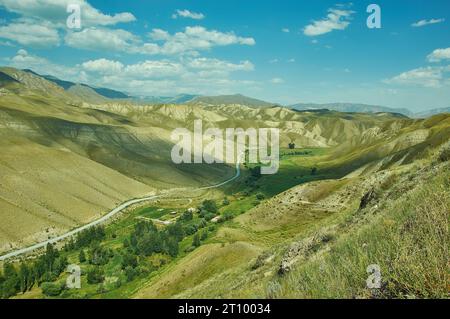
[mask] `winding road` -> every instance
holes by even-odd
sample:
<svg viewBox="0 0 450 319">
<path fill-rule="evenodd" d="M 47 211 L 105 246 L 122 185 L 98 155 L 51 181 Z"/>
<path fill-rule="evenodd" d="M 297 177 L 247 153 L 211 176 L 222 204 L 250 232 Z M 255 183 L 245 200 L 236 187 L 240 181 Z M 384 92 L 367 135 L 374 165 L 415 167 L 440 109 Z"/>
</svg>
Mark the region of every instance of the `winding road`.
<svg viewBox="0 0 450 319">
<path fill-rule="evenodd" d="M 149 196 L 131 200 L 123 203 L 109 212 L 105 215 L 98 219 L 89 223 L 74 229 L 64 234 L 39 243 L 35 244 L 31 246 L 16 250 L 5 254 L 0 256 L 0 262 L 11 258 L 20 256 L 38 249 L 46 247 L 50 243 L 52 244 L 63 240 L 73 236 L 89 228 L 103 223 L 130 206 L 135 204 L 160 198 L 169 195 L 171 191 L 164 194 Z M 205 190 L 220 187 L 227 184 L 231 182 L 239 177 L 241 172 L 240 170 L 241 154 L 238 158 L 236 165 L 236 171 L 235 175 L 231 178 L 225 181 L 218 184 L 196 188 L 191 190 Z M 180 191 L 180 189 L 172 190 L 173 191 Z"/>
</svg>

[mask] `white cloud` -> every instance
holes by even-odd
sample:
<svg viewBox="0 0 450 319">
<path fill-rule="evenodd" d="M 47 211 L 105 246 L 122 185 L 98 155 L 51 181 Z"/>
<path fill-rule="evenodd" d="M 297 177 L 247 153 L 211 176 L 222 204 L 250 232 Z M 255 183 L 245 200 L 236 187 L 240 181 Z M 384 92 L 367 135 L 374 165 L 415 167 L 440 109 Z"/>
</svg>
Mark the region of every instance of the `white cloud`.
<svg viewBox="0 0 450 319">
<path fill-rule="evenodd" d="M 53 63 L 44 58 L 34 55 L 30 54 L 24 49 L 19 49 L 15 56 L 9 59 L 9 65 L 16 68 L 23 69 L 31 69 L 37 73 L 45 75 L 49 74 L 64 79 L 70 79 L 74 81 L 79 81 L 81 82 L 86 80 L 84 72 L 75 67 L 69 67 Z"/>
<path fill-rule="evenodd" d="M 90 60 L 83 63 L 81 64 L 82 68 L 90 72 L 97 72 L 103 74 L 114 74 L 122 71 L 123 69 L 123 65 L 121 62 L 109 60 L 102 58 L 100 59 L 94 60 Z"/>
<path fill-rule="evenodd" d="M 274 64 L 274 63 L 278 63 L 280 61 L 276 58 L 269 60 L 269 63 Z"/>
<path fill-rule="evenodd" d="M 70 32 L 65 35 L 65 43 L 69 46 L 76 48 L 94 50 L 105 50 L 152 55 L 172 55 L 186 53 L 192 55 L 198 55 L 198 50 L 207 50 L 216 46 L 224 46 L 236 44 L 247 45 L 254 45 L 256 41 L 252 38 L 239 37 L 232 32 L 225 33 L 214 30 L 208 30 L 203 27 L 198 26 L 196 27 L 186 27 L 184 31 L 173 34 L 161 29 L 154 29 L 147 35 L 155 42 L 150 42 L 144 43 L 141 38 L 125 30 L 119 29 L 110 29 L 99 27 L 95 27 L 87 28 L 79 32 Z"/>
<path fill-rule="evenodd" d="M 155 41 L 161 41 L 165 42 L 159 47 L 159 54 L 176 54 L 199 50 L 206 50 L 216 46 L 224 46 L 236 44 L 245 45 L 255 45 L 255 40 L 250 37 L 242 37 L 238 36 L 233 32 L 224 33 L 216 30 L 209 30 L 200 26 L 195 26 L 193 27 L 187 26 L 183 32 L 178 32 L 172 35 L 166 31 L 159 29 L 154 29 L 149 34 L 150 38 Z"/>
<path fill-rule="evenodd" d="M 185 71 L 185 67 L 179 63 L 165 60 L 158 61 L 156 60 L 148 60 L 135 64 L 129 65 L 125 67 L 123 74 L 118 74 L 119 77 L 123 77 L 122 76 L 134 79 L 151 79 L 164 78 L 178 76 L 182 75 Z"/>
<path fill-rule="evenodd" d="M 450 48 L 446 48 L 444 49 L 437 49 L 435 50 L 427 56 L 427 60 L 430 62 L 439 62 L 442 60 L 446 60 L 450 59 Z"/>
<path fill-rule="evenodd" d="M 428 88 L 439 88 L 445 85 L 449 82 L 449 78 L 445 76 L 450 70 L 450 65 L 445 67 L 424 67 L 411 70 L 400 74 L 390 79 L 384 80 L 385 83 L 390 84 L 406 85 L 427 87 Z"/>
<path fill-rule="evenodd" d="M 196 58 L 188 62 L 188 66 L 193 69 L 210 70 L 217 70 L 229 72 L 236 71 L 250 71 L 254 70 L 254 65 L 248 60 L 240 62 L 241 63 L 237 64 L 217 59 L 207 58 Z"/>
<path fill-rule="evenodd" d="M 126 51 L 132 50 L 139 41 L 139 38 L 127 31 L 120 29 L 110 29 L 93 27 L 91 28 L 86 28 L 79 32 L 70 32 L 65 35 L 65 43 L 69 46 L 80 49 L 97 50 L 106 50 L 128 52 Z"/>
<path fill-rule="evenodd" d="M 173 19 L 175 19 L 178 17 L 189 18 L 197 20 L 200 20 L 205 18 L 204 14 L 192 12 L 186 9 L 184 10 L 180 10 L 178 9 L 172 16 Z"/>
<path fill-rule="evenodd" d="M 349 20 L 354 12 L 355 11 L 336 9 L 329 9 L 327 17 L 321 20 L 314 21 L 303 29 L 303 33 L 307 36 L 316 36 L 325 34 L 330 32 L 334 30 L 343 30 L 347 28 L 350 24 Z"/>
<path fill-rule="evenodd" d="M 104 14 L 97 9 L 91 6 L 87 1 L 81 0 L 28 0 L 24 1 L 10 0 L 1 0 L 0 5 L 7 10 L 18 14 L 24 17 L 54 23 L 64 27 L 68 16 L 66 10 L 68 4 L 76 4 L 80 5 L 81 11 L 81 19 L 82 27 L 86 27 L 99 25 L 101 26 L 112 25 L 134 21 L 137 19 L 131 13 L 127 12 L 118 13 L 113 15 Z"/>
<path fill-rule="evenodd" d="M 249 61 L 243 61 L 239 63 L 234 63 L 217 59 L 207 58 L 180 58 L 180 61 L 162 60 L 147 60 L 133 64 L 124 65 L 120 62 L 104 59 L 89 61 L 84 62 L 81 66 L 87 73 L 91 83 L 101 86 L 105 86 L 130 92 L 137 94 L 150 94 L 151 92 L 159 94 L 175 94 L 185 92 L 193 92 L 200 93 L 200 91 L 212 93 L 219 93 L 238 85 L 236 83 L 248 83 L 243 80 L 236 80 L 230 79 L 231 73 L 238 71 L 253 71 L 254 65 Z"/>
<path fill-rule="evenodd" d="M 272 78 L 270 81 L 271 83 L 276 84 L 280 84 L 284 83 L 284 80 L 281 78 Z"/>
<path fill-rule="evenodd" d="M 416 22 L 410 25 L 413 27 L 422 27 L 427 25 L 441 23 L 445 21 L 445 19 L 444 18 L 441 18 L 437 19 L 432 19 L 428 20 L 424 19 Z"/>
<path fill-rule="evenodd" d="M 282 32 L 287 33 L 289 33 L 291 31 L 287 28 L 282 28 Z"/>
<path fill-rule="evenodd" d="M 53 28 L 46 25 L 42 25 L 26 23 L 12 23 L 5 26 L 0 26 L 0 38 L 2 38 L 14 41 L 22 45 L 36 47 L 48 47 L 58 45 L 60 41 L 58 32 Z"/>
<path fill-rule="evenodd" d="M 295 58 L 290 58 L 292 59 L 288 59 L 287 62 L 290 63 L 294 63 L 296 61 Z"/>
</svg>

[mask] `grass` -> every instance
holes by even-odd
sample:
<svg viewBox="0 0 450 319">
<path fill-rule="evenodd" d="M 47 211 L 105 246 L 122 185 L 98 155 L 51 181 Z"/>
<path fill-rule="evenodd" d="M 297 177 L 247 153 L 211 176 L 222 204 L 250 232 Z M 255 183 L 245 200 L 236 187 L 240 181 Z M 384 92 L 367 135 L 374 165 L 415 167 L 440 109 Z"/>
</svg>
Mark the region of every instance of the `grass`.
<svg viewBox="0 0 450 319">
<path fill-rule="evenodd" d="M 367 217 L 365 225 L 341 236 L 337 242 L 329 247 L 329 252 L 319 253 L 298 265 L 288 276 L 275 278 L 268 291 L 273 297 L 302 298 L 418 298 L 446 298 L 448 294 L 448 249 L 450 245 L 448 227 L 450 206 L 449 187 L 449 170 L 448 165 L 429 181 L 424 181 L 411 191 L 391 202 L 386 202 L 386 206 L 374 216 Z M 378 290 L 366 289 L 367 265 L 377 264 L 381 267 L 382 287 Z"/>
</svg>

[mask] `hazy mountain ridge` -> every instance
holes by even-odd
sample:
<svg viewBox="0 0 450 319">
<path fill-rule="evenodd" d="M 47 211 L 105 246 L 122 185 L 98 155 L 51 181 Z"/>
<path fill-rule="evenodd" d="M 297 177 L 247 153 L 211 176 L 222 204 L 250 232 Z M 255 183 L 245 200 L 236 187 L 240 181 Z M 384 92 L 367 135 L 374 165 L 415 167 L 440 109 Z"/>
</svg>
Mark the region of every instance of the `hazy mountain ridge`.
<svg viewBox="0 0 450 319">
<path fill-rule="evenodd" d="M 277 106 L 277 103 L 272 103 L 253 98 L 245 96 L 241 94 L 235 94 L 233 95 L 206 96 L 201 96 L 194 99 L 190 102 L 191 104 L 208 105 L 233 105 L 231 104 L 239 105 L 243 105 L 253 107 L 268 107 Z"/>
<path fill-rule="evenodd" d="M 403 114 L 407 116 L 413 115 L 413 113 L 405 108 L 393 108 L 382 106 L 376 105 L 372 105 L 353 103 L 327 103 L 323 104 L 307 103 L 296 103 L 298 104 L 289 105 L 288 107 L 298 110 L 316 110 L 325 109 L 337 111 L 342 112 L 348 112 L 371 113 L 377 113 L 381 112 L 398 113 Z"/>
</svg>

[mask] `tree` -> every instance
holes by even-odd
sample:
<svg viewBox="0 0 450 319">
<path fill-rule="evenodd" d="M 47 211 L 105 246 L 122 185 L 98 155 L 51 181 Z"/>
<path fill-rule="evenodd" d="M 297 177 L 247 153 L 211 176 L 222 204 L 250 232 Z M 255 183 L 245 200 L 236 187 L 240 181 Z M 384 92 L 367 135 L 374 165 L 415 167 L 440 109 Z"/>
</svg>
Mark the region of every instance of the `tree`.
<svg viewBox="0 0 450 319">
<path fill-rule="evenodd" d="M 31 281 L 29 284 L 30 277 L 29 275 L 30 271 L 26 264 L 25 263 L 21 263 L 18 276 L 19 276 L 20 287 L 20 291 L 23 293 L 25 293 L 28 289 L 30 285 L 31 287 Z"/>
<path fill-rule="evenodd" d="M 104 281 L 104 275 L 103 270 L 99 267 L 92 267 L 87 273 L 87 280 L 89 284 L 96 284 L 100 283 Z"/>
<path fill-rule="evenodd" d="M 18 274 L 14 266 L 8 263 L 5 263 L 3 267 L 4 267 L 3 275 L 4 275 L 5 280 L 2 285 L 2 289 L 1 294 L 3 298 L 8 298 L 15 295 L 19 292 L 20 287 L 20 283 Z"/>
<path fill-rule="evenodd" d="M 109 251 L 106 249 L 102 247 L 96 242 L 94 242 L 91 246 L 90 252 L 89 255 L 89 263 L 96 265 L 103 265 L 107 263 L 109 259 Z"/>
<path fill-rule="evenodd" d="M 260 166 L 256 166 L 252 168 L 250 168 L 250 170 L 251 176 L 257 179 L 261 177 L 261 168 Z"/>
<path fill-rule="evenodd" d="M 129 252 L 125 252 L 122 257 L 122 269 L 127 269 L 125 268 L 130 267 L 134 268 L 137 267 L 138 263 L 137 258 L 136 256 Z"/>
<path fill-rule="evenodd" d="M 179 247 L 177 239 L 171 238 L 167 241 L 167 252 L 171 257 L 175 257 L 178 255 L 179 251 Z"/>
<path fill-rule="evenodd" d="M 204 210 L 211 213 L 216 213 L 217 211 L 217 206 L 215 201 L 213 200 L 204 200 L 202 203 L 201 211 L 202 210 Z"/>
<path fill-rule="evenodd" d="M 166 232 L 167 232 L 169 236 L 174 238 L 178 241 L 180 241 L 182 240 L 184 236 L 184 232 L 181 223 L 177 223 L 170 225 L 166 227 Z"/>
<path fill-rule="evenodd" d="M 188 222 L 189 221 L 193 219 L 193 213 L 190 211 L 186 211 L 180 216 L 179 220 L 182 221 Z"/>
<path fill-rule="evenodd" d="M 311 175 L 316 175 L 317 172 L 317 168 L 315 167 L 314 166 L 311 170 Z"/>
<path fill-rule="evenodd" d="M 206 240 L 208 236 L 208 232 L 205 230 L 203 231 L 202 232 L 201 237 L 201 241 L 202 241 Z"/>
<path fill-rule="evenodd" d="M 127 266 L 125 270 L 125 275 L 127 279 L 127 282 L 129 282 L 133 280 L 138 274 L 138 271 L 134 268 L 130 266 Z"/>
<path fill-rule="evenodd" d="M 198 233 L 196 233 L 193 238 L 193 243 L 191 244 L 195 247 L 199 247 L 201 244 L 200 237 Z"/>
<path fill-rule="evenodd" d="M 41 286 L 42 292 L 47 296 L 58 296 L 60 295 L 62 290 L 62 286 L 60 284 L 49 282 L 43 282 Z"/>
<path fill-rule="evenodd" d="M 80 263 L 84 263 L 86 261 L 86 257 L 85 253 L 83 249 L 81 249 L 79 255 L 79 261 Z"/>
</svg>

